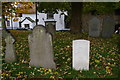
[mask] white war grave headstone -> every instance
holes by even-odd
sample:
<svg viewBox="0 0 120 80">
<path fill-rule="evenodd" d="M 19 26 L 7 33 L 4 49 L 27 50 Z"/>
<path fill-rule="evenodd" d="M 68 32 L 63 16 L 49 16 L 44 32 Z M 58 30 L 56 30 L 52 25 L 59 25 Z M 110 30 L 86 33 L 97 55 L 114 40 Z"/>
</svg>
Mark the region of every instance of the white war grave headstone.
<svg viewBox="0 0 120 80">
<path fill-rule="evenodd" d="M 73 69 L 78 70 L 89 70 L 89 57 L 90 45 L 90 41 L 86 40 L 73 40 L 73 45 L 72 43 L 73 50 L 72 57 L 73 61 L 72 59 L 72 65 Z"/>
</svg>

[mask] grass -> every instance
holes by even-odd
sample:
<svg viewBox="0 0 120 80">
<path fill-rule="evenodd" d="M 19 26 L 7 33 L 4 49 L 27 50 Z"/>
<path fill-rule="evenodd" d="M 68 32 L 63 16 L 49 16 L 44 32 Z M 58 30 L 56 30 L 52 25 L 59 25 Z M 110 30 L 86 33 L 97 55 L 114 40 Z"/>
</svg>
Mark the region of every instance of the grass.
<svg viewBox="0 0 120 80">
<path fill-rule="evenodd" d="M 119 45 L 118 47 L 119 42 L 118 38 L 120 38 L 120 36 L 116 34 L 114 34 L 112 38 L 107 39 L 101 38 L 95 38 L 89 37 L 87 33 L 79 34 L 72 34 L 69 32 L 68 31 L 64 32 L 56 32 L 56 37 L 54 41 L 53 40 L 54 53 L 55 63 L 57 64 L 57 68 L 56 70 L 52 69 L 47 69 L 40 67 L 39 68 L 35 67 L 29 66 L 29 62 L 30 60 L 29 55 L 28 38 L 28 34 L 32 33 L 30 32 L 32 31 L 23 31 L 11 30 L 11 32 L 14 36 L 16 40 L 15 44 L 15 50 L 17 57 L 18 61 L 17 61 L 13 63 L 5 63 L 4 59 L 5 53 L 5 48 L 3 47 L 3 54 L 2 53 L 3 58 L 2 71 L 2 76 L 3 80 L 7 79 L 8 78 L 14 79 L 14 78 L 18 79 L 19 78 L 49 78 L 53 79 L 76 78 L 118 78 L 119 76 L 119 69 L 120 71 L 119 65 L 120 67 L 119 58 Z M 88 71 L 77 71 L 73 69 L 72 68 L 72 40 L 76 40 L 77 39 L 83 39 L 90 40 L 90 70 Z M 4 46 L 5 45 L 3 40 L 3 46 Z"/>
</svg>

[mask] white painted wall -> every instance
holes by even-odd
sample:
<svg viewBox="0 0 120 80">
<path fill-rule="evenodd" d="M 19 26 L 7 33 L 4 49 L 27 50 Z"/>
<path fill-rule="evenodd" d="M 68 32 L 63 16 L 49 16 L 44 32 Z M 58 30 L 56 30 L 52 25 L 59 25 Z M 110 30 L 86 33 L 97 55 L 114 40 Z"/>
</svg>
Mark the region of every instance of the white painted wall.
<svg viewBox="0 0 120 80">
<path fill-rule="evenodd" d="M 13 26 L 17 28 L 19 28 L 19 21 L 15 22 L 13 22 Z"/>
<path fill-rule="evenodd" d="M 59 16 L 61 15 L 59 14 L 54 14 L 54 18 L 56 22 L 56 30 L 64 30 L 65 27 L 64 22 L 64 15 Z"/>
<path fill-rule="evenodd" d="M 12 24 L 11 23 L 11 19 L 9 19 L 10 22 L 10 26 L 7 26 L 7 20 L 6 23 L 6 28 L 8 29 L 12 29 L 12 25 L 13 25 L 14 30 L 15 29 L 20 27 L 19 26 L 20 17 L 15 17 L 19 19 L 18 21 L 14 22 L 13 19 L 15 18 L 12 18 Z"/>
<path fill-rule="evenodd" d="M 39 21 L 38 24 L 43 25 L 45 26 L 45 22 L 44 22 L 47 18 L 47 14 L 43 13 L 39 13 L 38 11 L 38 17 Z"/>
<path fill-rule="evenodd" d="M 58 14 L 54 14 L 54 19 L 56 22 L 56 30 L 65 30 L 65 24 L 64 19 L 64 15 L 61 15 L 62 12 L 60 11 L 59 10 Z M 36 14 L 22 14 L 22 15 L 21 19 L 19 16 L 18 19 L 19 17 L 19 21 L 16 22 L 13 22 L 13 27 L 19 28 L 19 22 L 20 21 L 24 20 L 26 17 L 29 17 L 35 21 L 36 17 Z M 39 20 L 38 25 L 41 24 L 39 25 L 44 25 L 45 27 L 45 22 L 43 21 L 45 21 L 48 20 L 47 21 L 52 19 L 47 19 L 47 15 L 48 14 L 42 13 L 40 13 L 38 12 L 37 16 Z M 35 23 L 33 23 L 26 19 L 24 22 L 23 21 L 21 25 L 23 29 L 24 28 L 24 24 L 28 24 L 29 23 L 30 24 L 30 28 L 33 28 L 35 25 Z M 6 26 L 10 28 L 11 26 L 11 19 L 10 22 L 10 26 Z"/>
</svg>

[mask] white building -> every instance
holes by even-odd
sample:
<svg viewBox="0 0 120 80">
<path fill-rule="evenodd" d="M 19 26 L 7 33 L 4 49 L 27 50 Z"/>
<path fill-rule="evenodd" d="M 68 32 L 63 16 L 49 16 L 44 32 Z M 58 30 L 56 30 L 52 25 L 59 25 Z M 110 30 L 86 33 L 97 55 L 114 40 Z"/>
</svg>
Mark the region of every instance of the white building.
<svg viewBox="0 0 120 80">
<path fill-rule="evenodd" d="M 14 17 L 16 18 L 20 19 L 19 20 L 15 22 L 12 20 L 15 18 L 10 19 L 6 21 L 6 28 L 9 29 L 22 29 L 20 28 L 25 29 L 33 29 L 33 28 L 36 24 L 35 20 L 36 22 L 36 14 L 34 13 L 24 13 L 20 16 L 22 17 Z M 65 20 L 64 22 L 65 15 L 60 15 L 64 12 L 58 11 L 58 14 L 51 14 L 41 13 L 37 12 L 38 25 L 41 24 L 39 25 L 44 25 L 45 27 L 45 21 L 56 21 L 56 30 L 68 30 L 70 29 L 66 29 L 65 26 Z M 65 13 L 66 15 L 66 12 Z"/>
</svg>

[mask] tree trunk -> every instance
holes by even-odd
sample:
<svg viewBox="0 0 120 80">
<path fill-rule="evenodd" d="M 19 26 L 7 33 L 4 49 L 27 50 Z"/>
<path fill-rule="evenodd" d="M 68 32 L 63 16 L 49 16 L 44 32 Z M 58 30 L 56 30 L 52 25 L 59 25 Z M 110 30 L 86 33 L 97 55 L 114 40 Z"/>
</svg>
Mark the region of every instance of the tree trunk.
<svg viewBox="0 0 120 80">
<path fill-rule="evenodd" d="M 37 6 L 37 2 L 35 2 L 36 10 L 36 27 L 38 24 L 37 13 L 38 7 Z"/>
<path fill-rule="evenodd" d="M 82 31 L 82 19 L 81 21 L 82 15 L 83 3 L 81 2 L 72 2 L 71 5 L 71 10 L 72 8 L 71 15 L 71 23 L 70 28 L 72 33 L 81 33 Z"/>
<path fill-rule="evenodd" d="M 2 15 L 2 28 L 5 29 L 6 29 L 5 17 L 6 16 Z"/>
</svg>

